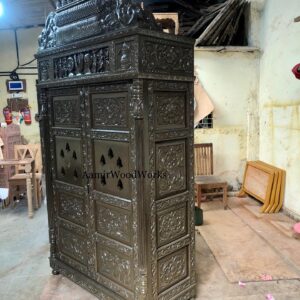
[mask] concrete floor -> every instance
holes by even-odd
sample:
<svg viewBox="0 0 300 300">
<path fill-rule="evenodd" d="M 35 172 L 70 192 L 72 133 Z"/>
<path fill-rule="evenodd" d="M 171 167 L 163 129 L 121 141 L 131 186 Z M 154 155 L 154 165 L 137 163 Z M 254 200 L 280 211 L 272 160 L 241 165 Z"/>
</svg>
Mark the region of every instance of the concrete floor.
<svg viewBox="0 0 300 300">
<path fill-rule="evenodd" d="M 49 250 L 48 241 L 46 207 L 43 205 L 41 209 L 36 212 L 34 219 L 30 220 L 27 217 L 27 211 L 26 206 L 20 204 L 14 209 L 0 210 L 0 300 L 7 300 L 91 300 L 95 298 L 90 294 L 62 276 L 52 276 L 48 263 L 48 254 Z M 197 300 L 212 299 L 210 300 L 229 299 L 234 299 L 234 300 L 245 299 L 253 300 L 266 299 L 266 295 L 271 293 L 276 300 L 300 299 L 300 280 L 286 280 L 254 282 L 247 282 L 246 287 L 241 287 L 236 283 L 230 283 L 226 277 L 205 241 L 198 232 L 196 235 L 196 253 L 198 280 L 197 293 Z M 256 251 L 263 251 L 263 249 L 259 249 Z M 234 252 L 232 258 L 234 261 Z"/>
</svg>

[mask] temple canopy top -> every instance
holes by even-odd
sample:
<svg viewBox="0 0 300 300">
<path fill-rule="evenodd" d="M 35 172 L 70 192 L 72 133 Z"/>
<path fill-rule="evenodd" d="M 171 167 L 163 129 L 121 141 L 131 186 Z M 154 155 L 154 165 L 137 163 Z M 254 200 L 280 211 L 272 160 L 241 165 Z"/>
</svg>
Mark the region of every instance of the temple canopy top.
<svg viewBox="0 0 300 300">
<path fill-rule="evenodd" d="M 55 47 L 89 37 L 106 33 L 117 30 L 136 26 L 137 27 L 153 30 L 161 31 L 161 28 L 157 25 L 153 16 L 151 13 L 141 8 L 140 4 L 133 0 L 61 0 L 57 2 L 57 8 L 55 12 L 52 12 L 48 15 L 45 26 L 39 38 L 39 51 Z"/>
</svg>

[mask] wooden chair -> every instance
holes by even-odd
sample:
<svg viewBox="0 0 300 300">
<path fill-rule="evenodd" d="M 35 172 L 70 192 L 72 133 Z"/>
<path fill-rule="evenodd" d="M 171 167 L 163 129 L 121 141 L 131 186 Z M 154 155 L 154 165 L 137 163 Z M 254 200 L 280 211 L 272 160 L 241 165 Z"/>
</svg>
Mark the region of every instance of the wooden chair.
<svg viewBox="0 0 300 300">
<path fill-rule="evenodd" d="M 28 158 L 35 158 L 35 164 L 36 188 L 34 192 L 35 194 L 36 203 L 34 203 L 35 208 L 40 207 L 43 193 L 42 192 L 42 165 L 40 144 L 31 144 L 27 145 L 14 145 L 14 151 L 15 159 L 19 159 L 17 160 Z M 28 176 L 32 176 L 25 173 L 25 167 L 21 165 L 15 166 L 15 174 L 9 178 L 9 202 L 12 203 L 14 197 L 16 192 L 19 191 L 20 186 L 26 186 L 26 180 Z"/>
<path fill-rule="evenodd" d="M 222 180 L 216 176 L 213 175 L 213 143 L 206 143 L 202 144 L 194 144 L 195 170 L 195 181 L 196 193 L 197 205 L 200 209 L 202 196 L 212 196 L 210 197 L 219 196 L 223 196 L 223 201 L 224 209 L 228 208 L 227 207 L 227 182 Z"/>
<path fill-rule="evenodd" d="M 203 143 L 201 144 L 196 144 L 194 145 L 195 165 L 194 163 L 195 169 L 195 176 L 206 175 L 213 175 L 213 144 L 211 143 Z"/>
</svg>

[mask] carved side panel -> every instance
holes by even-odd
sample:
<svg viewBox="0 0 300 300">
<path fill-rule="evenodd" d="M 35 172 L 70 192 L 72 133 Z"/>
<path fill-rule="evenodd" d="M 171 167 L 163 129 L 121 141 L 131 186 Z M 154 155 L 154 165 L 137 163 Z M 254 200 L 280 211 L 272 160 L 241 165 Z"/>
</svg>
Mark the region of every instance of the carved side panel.
<svg viewBox="0 0 300 300">
<path fill-rule="evenodd" d="M 191 87 L 189 84 L 177 81 L 157 81 L 148 82 L 149 110 L 149 143 L 150 147 L 149 158 L 150 170 L 160 171 L 167 174 L 166 178 L 161 178 L 151 183 L 149 196 L 150 208 L 150 229 L 151 235 L 150 239 L 151 249 L 151 280 L 152 298 L 164 300 L 173 299 L 189 299 L 191 294 L 188 289 L 193 289 L 194 281 L 193 277 L 194 271 L 193 255 L 194 251 L 194 227 L 192 215 L 194 211 L 194 200 L 192 196 L 192 189 L 193 181 L 190 176 L 192 162 L 190 145 L 192 141 L 192 105 L 193 98 L 189 91 Z"/>
<path fill-rule="evenodd" d="M 132 236 L 132 219 L 131 212 L 127 210 L 118 208 L 113 206 L 102 204 L 96 201 L 96 228 L 97 232 L 101 234 L 127 244 L 131 244 Z"/>
<path fill-rule="evenodd" d="M 188 276 L 188 247 L 186 247 L 169 255 L 163 258 L 158 261 L 158 288 L 160 292 L 161 292 L 169 287 L 182 280 Z"/>
<path fill-rule="evenodd" d="M 155 106 L 156 110 L 155 119 L 155 124 L 157 129 L 165 129 L 186 128 L 186 97 L 184 92 L 160 92 L 155 94 Z"/>
<path fill-rule="evenodd" d="M 60 217 L 79 225 L 84 226 L 85 226 L 86 213 L 85 204 L 84 198 L 78 196 L 73 194 L 59 191 L 56 193 L 58 197 L 58 203 L 59 207 L 58 212 Z"/>
<path fill-rule="evenodd" d="M 86 237 L 82 236 L 77 233 L 75 233 L 70 230 L 60 226 L 59 231 L 58 241 L 59 247 L 59 251 L 68 257 L 84 265 L 88 264 L 87 263 L 87 241 Z"/>
<path fill-rule="evenodd" d="M 84 182 L 83 178 L 82 159 L 81 140 L 78 138 L 63 137 L 57 136 L 55 137 L 56 153 L 56 175 L 58 180 L 75 185 L 82 186 Z"/>
<path fill-rule="evenodd" d="M 105 193 L 121 197 L 122 198 L 129 198 L 131 189 L 130 185 L 129 168 L 128 158 L 129 156 L 129 147 L 128 143 L 124 142 L 106 141 L 94 140 L 94 169 L 97 176 L 94 179 L 94 185 L 96 190 Z"/>
<path fill-rule="evenodd" d="M 97 243 L 97 269 L 98 273 L 106 277 L 131 290 L 133 287 L 133 271 L 132 258 L 121 253 L 115 250 L 105 247 L 99 243 Z"/>
<path fill-rule="evenodd" d="M 60 79 L 70 77 L 108 72 L 110 69 L 109 48 L 107 46 L 103 48 L 95 49 L 78 53 L 76 53 L 54 59 L 54 79 Z"/>
<path fill-rule="evenodd" d="M 54 126 L 61 127 L 61 126 L 66 127 L 80 128 L 81 122 L 82 122 L 80 114 L 80 103 L 78 97 L 74 95 L 75 96 L 65 96 L 53 97 L 53 120 Z"/>
<path fill-rule="evenodd" d="M 141 66 L 143 71 L 153 73 L 169 74 L 188 75 L 193 76 L 193 49 L 190 47 L 186 47 L 179 44 L 175 44 L 159 41 L 154 39 L 152 40 L 143 40 L 143 48 L 144 46 L 141 62 Z"/>
<path fill-rule="evenodd" d="M 186 204 L 179 206 L 159 212 L 157 218 L 157 231 L 158 247 L 168 243 L 173 241 L 187 234 L 187 213 Z"/>
<path fill-rule="evenodd" d="M 49 70 L 50 64 L 48 60 L 43 61 L 39 62 L 39 79 L 41 82 L 49 80 L 50 76 Z"/>
<path fill-rule="evenodd" d="M 122 129 L 126 129 L 128 126 L 128 101 L 126 92 L 121 93 L 109 93 L 93 94 L 91 98 L 92 98 L 92 128 L 103 128 L 110 127 Z"/>
<path fill-rule="evenodd" d="M 166 174 L 168 176 L 157 179 L 156 182 L 157 197 L 161 198 L 170 195 L 177 193 L 186 189 L 186 148 L 185 141 L 178 142 L 164 142 L 156 144 L 156 169 L 161 172 Z"/>
</svg>

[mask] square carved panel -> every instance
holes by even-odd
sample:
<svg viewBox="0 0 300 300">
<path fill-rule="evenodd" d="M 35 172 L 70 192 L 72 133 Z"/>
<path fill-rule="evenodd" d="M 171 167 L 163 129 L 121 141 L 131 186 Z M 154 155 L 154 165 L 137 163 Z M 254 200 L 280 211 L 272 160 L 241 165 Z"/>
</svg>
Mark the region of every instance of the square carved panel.
<svg viewBox="0 0 300 300">
<path fill-rule="evenodd" d="M 110 248 L 104 246 L 97 242 L 97 272 L 106 277 L 127 288 L 132 290 L 134 280 L 133 279 L 133 269 L 132 258 L 120 252 Z"/>
<path fill-rule="evenodd" d="M 73 96 L 65 96 L 53 97 L 53 120 L 54 126 L 59 127 L 68 127 L 79 128 L 81 124 L 80 108 L 80 104 L 79 97 L 75 95 L 71 95 Z"/>
<path fill-rule="evenodd" d="M 94 185 L 96 190 L 105 193 L 121 197 L 122 198 L 129 198 L 131 189 L 130 186 L 130 179 L 128 178 L 129 166 L 129 144 L 125 142 L 106 141 L 94 140 L 94 170 L 96 177 L 94 180 Z"/>
<path fill-rule="evenodd" d="M 186 190 L 186 144 L 184 139 L 183 141 L 171 142 L 164 142 L 156 144 L 156 170 L 167 176 L 156 179 L 157 198 L 163 198 L 167 196 L 181 192 Z"/>
<path fill-rule="evenodd" d="M 93 94 L 92 97 L 92 128 L 104 128 L 108 127 L 112 128 L 125 129 L 128 127 L 128 96 L 126 92 L 121 92 L 117 93 L 109 93 Z"/>
<path fill-rule="evenodd" d="M 159 92 L 154 95 L 155 103 L 155 124 L 157 129 L 164 129 L 185 128 L 186 126 L 186 94 L 183 92 Z"/>
<path fill-rule="evenodd" d="M 131 212 L 123 209 L 108 205 L 103 204 L 97 201 L 96 204 L 96 230 L 101 234 L 119 241 L 127 244 L 131 244 L 132 236 L 132 219 Z"/>
<path fill-rule="evenodd" d="M 85 237 L 77 234 L 63 227 L 60 227 L 59 230 L 58 241 L 59 251 L 60 251 L 65 255 L 82 264 L 85 265 L 87 264 L 88 255 L 87 250 L 87 241 Z"/>
<path fill-rule="evenodd" d="M 82 156 L 81 144 L 81 140 L 77 138 L 63 137 L 56 136 L 55 140 L 56 144 L 56 167 L 57 179 L 61 181 L 69 183 L 75 185 L 82 186 L 83 184 Z"/>
<path fill-rule="evenodd" d="M 84 226 L 85 226 L 86 211 L 84 199 L 73 194 L 60 191 L 57 191 L 58 203 L 58 208 L 59 206 L 58 212 L 60 217 L 79 225 Z"/>
<path fill-rule="evenodd" d="M 161 246 L 169 243 L 174 241 L 179 238 L 187 234 L 187 217 L 188 219 L 186 205 L 185 203 L 184 205 L 178 206 L 159 212 L 157 216 L 157 235 L 158 245 Z"/>
<path fill-rule="evenodd" d="M 158 261 L 158 282 L 159 292 L 161 292 L 175 284 L 184 279 L 188 276 L 188 247 L 179 250 L 163 258 Z"/>
</svg>

